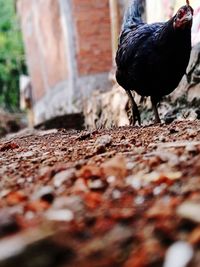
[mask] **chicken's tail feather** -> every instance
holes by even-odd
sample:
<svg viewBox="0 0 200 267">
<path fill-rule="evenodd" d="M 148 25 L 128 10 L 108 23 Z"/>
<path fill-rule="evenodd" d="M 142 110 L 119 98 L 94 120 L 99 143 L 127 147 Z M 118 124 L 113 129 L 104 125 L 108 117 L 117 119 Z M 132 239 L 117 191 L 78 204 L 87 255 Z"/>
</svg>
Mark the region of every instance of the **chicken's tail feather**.
<svg viewBox="0 0 200 267">
<path fill-rule="evenodd" d="M 129 6 L 126 12 L 125 13 L 124 19 L 123 21 L 122 30 L 124 30 L 137 25 L 141 23 L 142 23 L 141 10 L 141 0 L 129 0 Z"/>
</svg>

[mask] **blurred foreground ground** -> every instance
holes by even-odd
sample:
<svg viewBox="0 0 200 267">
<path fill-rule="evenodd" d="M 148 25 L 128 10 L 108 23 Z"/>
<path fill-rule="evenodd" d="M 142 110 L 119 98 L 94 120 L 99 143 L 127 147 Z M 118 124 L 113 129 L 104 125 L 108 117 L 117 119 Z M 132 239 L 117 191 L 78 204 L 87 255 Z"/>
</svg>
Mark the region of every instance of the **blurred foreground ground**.
<svg viewBox="0 0 200 267">
<path fill-rule="evenodd" d="M 63 130 L 39 131 L 26 131 L 0 140 L 0 267 L 28 266 L 35 267 L 79 266 L 84 267 L 115 267 L 119 266 L 130 267 L 163 266 L 167 267 L 180 266 L 198 267 L 200 260 L 200 130 L 200 121 L 176 121 L 168 125 L 140 127 L 124 127 L 107 130 L 84 131 L 80 132 Z M 178 259 L 183 260 L 182 265 L 176 265 Z"/>
</svg>

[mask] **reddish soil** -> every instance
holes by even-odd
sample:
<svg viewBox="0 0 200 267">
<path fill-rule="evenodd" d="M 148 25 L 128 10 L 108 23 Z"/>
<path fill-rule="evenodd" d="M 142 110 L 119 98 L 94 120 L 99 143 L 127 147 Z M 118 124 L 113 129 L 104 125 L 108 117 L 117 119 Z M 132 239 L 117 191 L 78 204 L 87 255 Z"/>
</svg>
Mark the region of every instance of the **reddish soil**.
<svg viewBox="0 0 200 267">
<path fill-rule="evenodd" d="M 49 267 L 63 266 L 100 267 L 151 267 L 163 266 L 168 267 L 183 266 L 198 267 L 200 260 L 200 121 L 177 121 L 169 125 L 141 127 L 125 127 L 82 132 L 59 130 L 44 132 L 39 131 L 27 134 L 17 135 L 9 139 L 0 139 L 0 145 L 0 267 L 20 266 Z M 172 264 L 180 254 L 186 256 L 182 265 Z M 21 248 L 13 252 L 15 246 Z M 32 265 L 27 265 L 28 261 L 32 261 Z"/>
</svg>

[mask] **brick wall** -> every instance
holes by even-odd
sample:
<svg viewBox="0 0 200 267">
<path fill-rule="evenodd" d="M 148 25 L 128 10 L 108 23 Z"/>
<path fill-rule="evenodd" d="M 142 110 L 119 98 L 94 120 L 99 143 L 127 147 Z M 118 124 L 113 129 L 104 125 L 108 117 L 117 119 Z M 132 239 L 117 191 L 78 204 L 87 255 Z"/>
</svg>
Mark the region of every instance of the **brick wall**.
<svg viewBox="0 0 200 267">
<path fill-rule="evenodd" d="M 109 4 L 109 0 L 73 0 L 73 13 L 75 21 L 76 39 L 76 43 L 77 61 L 78 71 L 81 75 L 92 74 L 109 71 L 111 67 L 111 36 L 110 23 Z"/>
</svg>

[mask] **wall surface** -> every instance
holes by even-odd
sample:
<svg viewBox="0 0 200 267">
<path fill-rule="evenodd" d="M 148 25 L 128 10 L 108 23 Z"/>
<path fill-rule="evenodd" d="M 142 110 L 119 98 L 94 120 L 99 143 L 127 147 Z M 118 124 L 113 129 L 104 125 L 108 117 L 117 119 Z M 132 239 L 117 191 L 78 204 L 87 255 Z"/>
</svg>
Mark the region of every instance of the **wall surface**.
<svg viewBox="0 0 200 267">
<path fill-rule="evenodd" d="M 78 72 L 81 76 L 83 75 L 94 74 L 109 71 L 111 64 L 110 57 L 111 59 L 111 49 L 110 40 L 111 36 L 110 29 L 110 21 L 109 4 L 108 0 L 96 1 L 98 0 L 89 1 L 77 0 L 73 0 L 73 16 L 75 19 L 75 28 L 76 46 L 77 60 Z"/>
<path fill-rule="evenodd" d="M 104 91 L 111 87 L 108 78 L 108 74 L 112 66 L 111 45 L 109 0 L 103 0 L 101 1 L 93 0 L 17 0 L 17 7 L 20 16 L 22 29 L 26 52 L 27 62 L 33 90 L 33 106 L 35 117 L 35 125 L 52 117 L 66 113 L 82 112 L 84 101 L 93 91 L 97 90 Z"/>
</svg>

